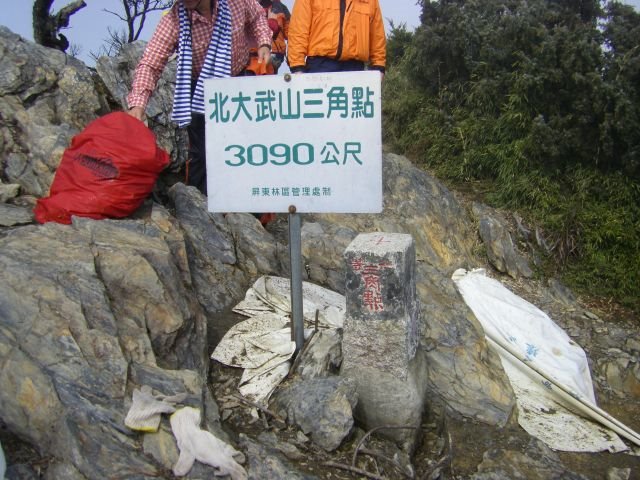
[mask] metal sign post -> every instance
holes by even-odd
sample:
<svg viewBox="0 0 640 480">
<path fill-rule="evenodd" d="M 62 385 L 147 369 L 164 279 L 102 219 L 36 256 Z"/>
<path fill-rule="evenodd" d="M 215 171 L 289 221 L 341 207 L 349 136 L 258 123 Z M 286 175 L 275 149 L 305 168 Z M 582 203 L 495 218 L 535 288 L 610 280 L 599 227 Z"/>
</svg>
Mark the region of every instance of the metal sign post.
<svg viewBox="0 0 640 480">
<path fill-rule="evenodd" d="M 301 215 L 296 212 L 296 206 L 290 206 L 288 219 L 289 221 L 289 250 L 291 274 L 290 279 L 291 305 L 292 339 L 296 345 L 296 353 L 302 349 L 304 342 L 304 327 L 303 306 L 302 283 L 302 272 L 301 231 Z"/>
</svg>

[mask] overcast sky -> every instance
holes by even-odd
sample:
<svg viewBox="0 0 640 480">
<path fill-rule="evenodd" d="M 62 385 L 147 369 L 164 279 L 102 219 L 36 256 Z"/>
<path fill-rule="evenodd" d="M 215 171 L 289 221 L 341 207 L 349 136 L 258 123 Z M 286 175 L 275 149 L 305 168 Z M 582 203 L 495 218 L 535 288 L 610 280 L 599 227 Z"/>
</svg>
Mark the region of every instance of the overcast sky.
<svg viewBox="0 0 640 480">
<path fill-rule="evenodd" d="M 107 27 L 124 28 L 124 24 L 111 14 L 104 12 L 104 8 L 115 11 L 121 11 L 121 0 L 86 0 L 87 6 L 71 17 L 71 25 L 64 33 L 72 44 L 80 45 L 81 49 L 79 57 L 87 63 L 92 64 L 90 57 L 90 52 L 97 52 L 107 36 Z M 12 31 L 32 40 L 31 13 L 33 2 L 28 0 L 11 1 L 3 0 L 4 6 L 0 10 L 0 24 L 8 26 Z M 404 23 L 411 29 L 415 28 L 419 23 L 420 8 L 416 5 L 416 0 L 379 0 L 384 18 L 393 20 L 396 25 Z M 155 16 L 148 21 L 143 32 L 143 38 L 148 39 L 153 32 L 159 18 Z M 51 11 L 56 12 L 70 2 L 70 0 L 56 0 Z M 630 3 L 640 10 L 640 0 L 631 0 L 624 3 Z M 292 9 L 294 0 L 282 0 L 285 5 Z M 385 20 L 385 28 L 389 31 L 389 24 Z"/>
<path fill-rule="evenodd" d="M 72 16 L 70 28 L 63 32 L 72 44 L 79 44 L 81 48 L 80 58 L 85 62 L 93 63 L 90 59 L 90 52 L 96 52 L 108 36 L 107 26 L 124 28 L 124 24 L 111 14 L 104 12 L 104 9 L 115 11 L 122 11 L 121 0 L 85 0 L 87 6 Z M 0 24 L 8 26 L 12 31 L 32 40 L 31 13 L 33 2 L 26 0 L 18 0 L 11 3 L 10 7 L 6 4 L 0 11 Z M 405 22 L 409 28 L 415 28 L 419 22 L 420 9 L 416 4 L 415 0 L 379 0 L 384 17 L 392 19 L 396 25 Z M 144 28 L 143 35 L 144 39 L 148 39 L 151 35 L 158 20 L 158 16 L 154 16 Z M 61 8 L 70 3 L 70 0 L 56 0 L 53 5 L 52 12 L 56 12 Z M 281 0 L 291 10 L 295 0 Z M 384 27 L 389 28 L 387 21 Z"/>
</svg>

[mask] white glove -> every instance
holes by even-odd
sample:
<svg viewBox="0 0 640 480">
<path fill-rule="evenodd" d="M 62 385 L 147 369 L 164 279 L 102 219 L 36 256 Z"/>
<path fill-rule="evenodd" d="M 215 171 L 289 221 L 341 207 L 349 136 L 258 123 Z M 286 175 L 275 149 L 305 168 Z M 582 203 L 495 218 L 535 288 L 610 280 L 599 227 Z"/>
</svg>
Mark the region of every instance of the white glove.
<svg viewBox="0 0 640 480">
<path fill-rule="evenodd" d="M 187 394 L 182 394 L 171 396 L 158 395 L 154 396 L 150 387 L 145 385 L 138 389 L 134 389 L 132 397 L 132 404 L 125 419 L 125 425 L 132 430 L 147 432 L 157 432 L 161 418 L 161 413 L 172 413 L 176 410 L 174 404 L 183 401 Z"/>
<path fill-rule="evenodd" d="M 190 471 L 195 460 L 215 467 L 215 476 L 230 475 L 232 480 L 247 480 L 248 476 L 245 470 L 236 460 L 244 462 L 244 455 L 228 444 L 222 441 L 207 431 L 200 429 L 200 410 L 192 407 L 185 407 L 172 414 L 170 418 L 170 423 L 180 451 L 179 459 L 172 469 L 175 476 L 184 476 Z"/>
</svg>

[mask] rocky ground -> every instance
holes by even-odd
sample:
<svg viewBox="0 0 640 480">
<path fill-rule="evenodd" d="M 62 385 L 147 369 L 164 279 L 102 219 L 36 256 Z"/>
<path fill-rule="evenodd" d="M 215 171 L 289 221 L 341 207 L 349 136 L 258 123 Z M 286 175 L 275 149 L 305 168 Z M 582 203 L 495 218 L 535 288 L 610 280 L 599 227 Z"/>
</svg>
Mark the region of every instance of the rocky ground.
<svg viewBox="0 0 640 480">
<path fill-rule="evenodd" d="M 506 471 L 500 476 L 478 476 L 478 465 L 491 461 L 490 454 L 495 455 L 497 462 L 522 466 L 535 461 L 536 455 L 547 457 L 554 455 L 540 442 L 532 442 L 531 437 L 516 423 L 500 430 L 469 420 L 445 418 L 436 412 L 429 412 L 423 422 L 420 441 L 414 456 L 410 458 L 393 444 L 360 428 L 336 451 L 328 453 L 316 446 L 299 430 L 280 421 L 271 411 L 258 410 L 258 417 L 252 416 L 251 411 L 256 409 L 238 396 L 236 388 L 241 372 L 213 362 L 211 374 L 211 387 L 220 408 L 224 427 L 235 443 L 241 445 L 243 436 L 258 438 L 271 445 L 289 460 L 296 471 L 311 478 L 346 480 L 361 478 L 398 479 L 455 479 L 488 478 L 503 479 L 522 478 Z M 541 470 L 549 473 L 547 477 L 532 474 L 528 479 L 556 479 L 629 480 L 640 478 L 640 452 L 636 448 L 636 454 L 584 453 L 557 452 L 558 465 L 547 465 Z M 0 438 L 10 466 L 7 480 L 33 480 L 42 478 L 50 459 L 42 456 L 30 445 L 7 433 L 0 424 Z M 621 398 L 607 391 L 598 390 L 599 404 L 603 409 L 636 431 L 640 431 L 640 401 L 631 397 Z M 637 337 L 640 324 L 632 312 L 609 309 L 617 315 L 608 315 L 606 311 L 600 311 L 600 319 L 590 319 L 599 325 L 605 325 L 631 337 Z M 230 313 L 219 316 L 209 334 L 211 351 L 227 329 L 244 317 Z M 526 285 L 504 279 L 521 296 L 535 302 L 536 291 L 531 281 Z M 595 337 L 591 342 L 582 344 L 586 351 L 604 355 Z M 558 310 L 546 312 L 553 318 L 567 318 L 566 312 Z M 575 326 L 570 320 L 564 327 L 570 329 Z M 588 325 L 581 325 L 586 331 L 592 328 Z M 540 472 L 540 465 L 535 465 L 535 471 Z M 570 477 L 567 470 L 576 475 Z"/>
<path fill-rule="evenodd" d="M 473 420 L 452 418 L 435 411 L 428 411 L 421 426 L 420 441 L 411 458 L 392 444 L 373 433 L 358 429 L 337 451 L 328 453 L 317 447 L 295 428 L 288 427 L 276 418 L 273 412 L 260 411 L 259 417 L 251 416 L 252 405 L 243 402 L 234 391 L 241 373 L 214 362 L 211 376 L 213 388 L 223 414 L 224 424 L 238 442 L 241 435 L 270 437 L 270 441 L 301 471 L 318 478 L 329 479 L 379 478 L 384 479 L 510 479 L 521 478 L 546 480 L 551 479 L 631 480 L 640 478 L 640 447 L 633 453 L 584 453 L 552 452 L 541 442 L 533 440 L 515 421 L 501 431 Z M 516 294 L 541 308 L 584 348 L 593 364 L 606 362 L 610 343 L 627 339 L 639 340 L 640 318 L 637 313 L 597 297 L 576 298 L 571 292 L 558 286 L 562 291 L 552 298 L 548 294 L 544 279 L 516 279 L 500 274 L 499 279 Z M 635 391 L 625 395 L 611 389 L 606 378 L 595 376 L 596 394 L 601 408 L 636 431 L 640 431 L 640 398 Z M 212 350 L 228 328 L 244 318 L 230 312 L 210 325 L 210 346 Z M 520 477 L 518 471 L 503 470 L 503 474 L 483 476 L 477 467 L 484 463 L 492 470 L 492 464 L 513 465 L 521 469 L 531 464 L 530 476 Z M 287 229 L 286 216 L 282 216 L 267 228 L 286 244 Z M 478 256 L 478 265 L 491 269 L 487 262 Z M 470 205 L 469 197 L 458 193 L 458 198 Z M 545 457 L 547 464 L 536 464 L 536 457 Z M 549 458 L 558 460 L 555 465 Z"/>
<path fill-rule="evenodd" d="M 288 463 L 281 467 L 288 473 L 264 478 L 310 478 L 333 479 L 377 478 L 382 479 L 510 479 L 514 478 L 541 479 L 587 479 L 628 480 L 640 477 L 640 450 L 633 454 L 591 453 L 587 454 L 552 452 L 543 444 L 533 439 L 514 421 L 500 429 L 434 409 L 428 409 L 421 427 L 419 442 L 412 457 L 375 433 L 356 428 L 337 450 L 328 452 L 318 447 L 297 428 L 286 425 L 273 411 L 255 406 L 238 396 L 237 385 L 241 372 L 212 361 L 209 387 L 218 404 L 223 427 L 233 443 L 248 451 L 256 446 L 248 439 L 259 439 L 261 445 L 269 445 Z M 591 363 L 598 400 L 600 407 L 636 431 L 640 431 L 640 394 L 633 388 L 637 385 L 621 375 L 624 368 L 614 368 L 620 361 L 620 351 L 615 347 L 622 345 L 637 356 L 640 350 L 638 331 L 640 321 L 636 314 L 596 297 L 578 298 L 558 284 L 554 285 L 543 279 L 513 278 L 495 271 L 491 273 L 514 292 L 542 309 L 586 350 Z M 9 463 L 8 480 L 48 479 L 47 468 L 53 459 L 42 455 L 32 446 L 9 433 L 4 425 L 0 425 L 0 438 Z M 225 313 L 209 319 L 208 342 L 210 353 L 230 327 L 244 318 L 234 313 Z M 287 241 L 287 217 L 282 215 L 266 228 L 285 245 Z M 487 261 L 478 256 L 476 265 L 491 269 Z M 637 367 L 639 359 L 631 357 L 628 362 Z M 256 458 L 269 457 L 262 451 Z M 164 478 L 173 478 L 168 471 Z"/>
<path fill-rule="evenodd" d="M 336 451 L 328 454 L 286 428 L 268 414 L 262 413 L 259 420 L 248 415 L 251 407 L 238 401 L 237 407 L 226 420 L 226 424 L 233 432 L 254 435 L 270 431 L 274 436 L 273 441 L 284 446 L 281 451 L 303 471 L 322 479 L 386 478 L 447 479 L 552 479 L 629 480 L 640 479 L 640 446 L 627 453 L 587 453 L 553 452 L 542 443 L 534 440 L 514 421 L 502 431 L 473 420 L 452 418 L 435 411 L 429 411 L 423 421 L 419 444 L 411 459 L 393 445 L 373 434 L 359 429 Z M 619 362 L 617 345 L 632 341 L 636 358 L 631 359 L 637 366 L 640 353 L 640 315 L 613 302 L 595 295 L 579 297 L 558 283 L 542 278 L 514 278 L 494 271 L 484 255 L 477 255 L 478 267 L 484 267 L 516 294 L 542 309 L 585 350 L 591 363 L 598 404 L 602 409 L 635 431 L 640 433 L 640 394 L 635 385 L 628 389 L 612 377 L 615 373 L 607 368 L 611 376 L 606 376 L 596 366 Z M 218 375 L 218 399 L 233 396 L 236 372 L 217 364 L 213 376 Z M 286 216 L 281 216 L 267 228 L 285 244 L 288 234 Z M 482 200 L 482 194 L 475 191 L 458 191 L 453 193 L 461 204 L 470 210 L 474 201 Z M 491 471 L 495 464 L 518 466 L 518 470 L 483 476 L 479 467 L 484 462 Z M 535 464 L 538 457 L 557 458 L 557 464 Z M 531 463 L 530 476 L 521 477 L 519 472 Z M 230 315 L 225 317 L 227 326 L 241 318 Z M 223 333 L 213 333 L 212 348 Z"/>
<path fill-rule="evenodd" d="M 485 478 L 506 479 L 524 478 L 505 471 L 503 476 L 473 477 L 478 474 L 478 465 L 487 462 L 487 451 L 496 456 L 496 462 L 522 466 L 535 461 L 536 456 L 557 457 L 557 465 L 547 465 L 541 470 L 549 476 L 539 476 L 541 465 L 536 465 L 527 479 L 583 479 L 630 480 L 640 478 L 640 449 L 636 449 L 636 454 L 582 453 L 552 452 L 540 442 L 536 442 L 516 423 L 500 430 L 470 420 L 445 418 L 436 412 L 429 412 L 423 421 L 420 442 L 413 457 L 409 459 L 401 450 L 374 434 L 365 438 L 366 432 L 359 428 L 336 452 L 328 453 L 316 447 L 295 428 L 288 427 L 268 412 L 261 411 L 258 419 L 250 415 L 252 406 L 241 401 L 234 391 L 241 373 L 217 364 L 212 370 L 213 388 L 222 411 L 227 406 L 227 413 L 223 413 L 224 424 L 237 440 L 241 434 L 252 436 L 271 436 L 271 442 L 301 471 L 322 479 L 382 478 L 387 479 L 456 479 Z M 640 431 L 640 401 L 631 397 L 621 398 L 600 389 L 598 393 L 600 407 L 636 431 Z M 632 312 L 625 311 L 626 317 L 604 315 L 599 321 L 610 326 L 615 325 L 630 336 L 637 336 L 640 324 Z M 535 301 L 535 287 L 507 281 L 511 288 L 524 298 Z M 226 325 L 239 321 L 242 317 L 232 314 L 224 316 Z M 553 318 L 566 318 L 566 313 L 559 310 L 546 312 Z M 599 349 L 597 342 L 582 345 L 587 351 Z M 571 477 L 567 470 L 576 475 Z M 213 333 L 214 339 L 220 333 Z"/>
</svg>

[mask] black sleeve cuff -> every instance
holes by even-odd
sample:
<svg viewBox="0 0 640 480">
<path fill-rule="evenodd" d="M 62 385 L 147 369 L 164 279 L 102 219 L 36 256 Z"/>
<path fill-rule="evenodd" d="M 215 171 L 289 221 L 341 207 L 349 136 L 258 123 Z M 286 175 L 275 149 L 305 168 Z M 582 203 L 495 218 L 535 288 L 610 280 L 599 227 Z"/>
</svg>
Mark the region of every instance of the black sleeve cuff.
<svg viewBox="0 0 640 480">
<path fill-rule="evenodd" d="M 305 70 L 305 66 L 293 66 L 295 67 L 290 67 L 290 71 L 293 73 L 300 72 L 304 72 Z"/>
<path fill-rule="evenodd" d="M 371 65 L 367 68 L 369 68 L 369 70 L 376 70 L 382 72 L 380 73 L 385 73 L 385 67 L 383 66 Z"/>
</svg>

